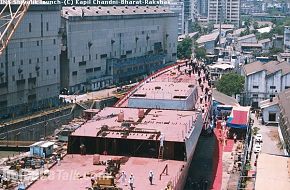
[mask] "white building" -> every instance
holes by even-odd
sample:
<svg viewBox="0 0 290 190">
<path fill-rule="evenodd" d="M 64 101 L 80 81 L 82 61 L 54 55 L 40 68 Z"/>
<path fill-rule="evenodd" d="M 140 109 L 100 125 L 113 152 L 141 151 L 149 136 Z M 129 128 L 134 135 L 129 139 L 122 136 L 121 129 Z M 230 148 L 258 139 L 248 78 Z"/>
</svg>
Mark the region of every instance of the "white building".
<svg viewBox="0 0 290 190">
<path fill-rule="evenodd" d="M 16 114 L 26 112 L 35 109 L 57 105 L 59 102 L 58 98 L 59 90 L 60 73 L 59 66 L 59 56 L 61 51 L 60 46 L 59 30 L 61 17 L 60 16 L 60 7 L 56 5 L 31 5 L 28 12 L 27 12 L 9 43 L 8 46 L 0 58 L 0 108 L 7 108 L 5 112 Z"/>
<path fill-rule="evenodd" d="M 63 7 L 62 13 L 64 32 L 61 68 L 62 75 L 61 82 L 62 88 L 66 87 L 72 92 L 91 90 L 96 90 L 112 84 L 112 83 L 133 82 L 140 79 L 154 71 L 176 61 L 177 43 L 177 14 L 170 11 L 164 7 L 152 6 L 115 6 L 105 7 Z"/>
<path fill-rule="evenodd" d="M 240 0 L 208 0 L 208 14 L 209 22 L 214 22 L 212 23 L 217 24 L 221 22 L 219 21 L 225 22 L 230 24 L 234 24 L 237 27 L 239 27 L 240 23 Z"/>
<path fill-rule="evenodd" d="M 178 35 L 182 35 L 185 34 L 185 28 L 184 11 L 184 3 L 180 1 L 174 0 L 173 0 L 169 2 L 171 3 L 169 4 L 168 5 L 169 9 L 173 12 L 178 14 Z"/>
<path fill-rule="evenodd" d="M 278 122 L 279 119 L 278 119 L 280 111 L 278 103 L 278 97 L 273 97 L 275 98 L 269 98 L 271 99 L 264 100 L 259 103 L 259 107 L 261 108 L 262 114 L 262 123 L 264 123 L 266 124 L 270 122 L 271 123 L 275 122 L 274 123 Z"/>
<path fill-rule="evenodd" d="M 245 78 L 245 96 L 244 102 L 247 104 L 252 104 L 252 106 L 257 107 L 259 102 L 266 99 L 275 97 L 278 93 L 283 91 L 286 89 L 290 88 L 290 63 L 285 61 L 281 62 L 275 61 L 271 61 L 266 63 L 259 62 L 255 62 L 244 65 L 242 71 Z"/>
<path fill-rule="evenodd" d="M 288 52 L 290 51 L 290 26 L 285 26 L 284 31 L 284 50 Z"/>
</svg>

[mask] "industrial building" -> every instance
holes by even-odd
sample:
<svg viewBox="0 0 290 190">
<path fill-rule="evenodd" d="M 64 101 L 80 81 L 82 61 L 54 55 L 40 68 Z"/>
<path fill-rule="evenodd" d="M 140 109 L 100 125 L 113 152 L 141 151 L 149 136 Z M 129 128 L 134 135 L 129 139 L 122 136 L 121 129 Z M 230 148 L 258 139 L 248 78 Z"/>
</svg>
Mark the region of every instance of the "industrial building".
<svg viewBox="0 0 290 190">
<path fill-rule="evenodd" d="M 289 88 L 290 88 L 290 64 L 286 61 L 278 62 L 280 61 L 272 61 L 264 63 L 258 61 L 256 62 L 250 63 L 243 66 L 242 72 L 245 77 L 245 90 L 244 103 L 248 105 L 252 105 L 254 107 L 258 107 L 260 101 L 271 98 L 275 97 L 279 93 Z"/>
<path fill-rule="evenodd" d="M 59 31 L 60 25 L 60 6 L 54 5 L 31 5 L 28 11 L 24 17 L 9 43 L 8 46 L 0 57 L 0 109 L 1 107 L 0 114 L 11 114 L 24 113 L 28 111 L 50 106 L 57 105 L 59 102 L 58 98 L 60 81 L 59 57 L 61 52 L 60 45 Z"/>
<path fill-rule="evenodd" d="M 60 69 L 62 74 L 61 79 L 61 87 L 69 89 L 69 91 L 74 92 L 100 89 L 110 85 L 125 82 L 134 82 L 155 71 L 163 67 L 168 64 L 174 63 L 176 59 L 178 28 L 177 30 L 178 15 L 163 7 L 157 6 L 112 6 L 108 7 L 94 6 L 89 7 L 63 7 L 62 12 L 62 45 L 61 64 Z"/>
</svg>

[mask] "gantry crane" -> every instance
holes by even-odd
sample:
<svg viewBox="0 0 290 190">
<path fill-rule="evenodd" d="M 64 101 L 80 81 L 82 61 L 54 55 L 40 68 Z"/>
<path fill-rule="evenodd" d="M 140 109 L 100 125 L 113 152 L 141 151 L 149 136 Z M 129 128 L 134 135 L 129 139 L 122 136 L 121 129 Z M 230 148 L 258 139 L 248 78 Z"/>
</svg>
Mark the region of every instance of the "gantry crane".
<svg viewBox="0 0 290 190">
<path fill-rule="evenodd" d="M 31 0 L 23 0 L 20 4 L 16 5 L 14 4 L 12 9 L 12 3 L 8 0 L 7 0 L 6 4 L 2 5 L 0 5 L 0 8 L 3 7 L 0 13 L 0 56 L 1 56 L 8 44 L 10 39 L 11 39 L 18 26 L 25 15 L 31 3 Z"/>
</svg>

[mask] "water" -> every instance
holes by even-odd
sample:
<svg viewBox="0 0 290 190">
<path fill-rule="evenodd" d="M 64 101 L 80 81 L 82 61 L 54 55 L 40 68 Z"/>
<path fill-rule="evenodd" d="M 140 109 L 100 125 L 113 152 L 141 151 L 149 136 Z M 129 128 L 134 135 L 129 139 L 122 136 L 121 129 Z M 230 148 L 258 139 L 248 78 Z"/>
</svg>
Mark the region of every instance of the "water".
<svg viewBox="0 0 290 190">
<path fill-rule="evenodd" d="M 211 186 L 214 179 L 216 165 L 215 167 L 214 163 L 214 159 L 218 159 L 217 155 L 215 155 L 216 142 L 214 136 L 208 137 L 200 136 L 190 167 L 189 171 L 186 185 L 184 189 L 185 190 L 206 190 L 211 189 Z"/>
</svg>

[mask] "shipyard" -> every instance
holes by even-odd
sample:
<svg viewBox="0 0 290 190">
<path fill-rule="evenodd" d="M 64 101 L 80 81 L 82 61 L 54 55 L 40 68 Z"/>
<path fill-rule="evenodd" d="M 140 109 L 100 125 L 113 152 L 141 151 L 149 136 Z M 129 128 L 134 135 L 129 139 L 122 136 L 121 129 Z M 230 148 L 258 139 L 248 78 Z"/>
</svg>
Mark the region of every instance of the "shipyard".
<svg viewBox="0 0 290 190">
<path fill-rule="evenodd" d="M 289 120 L 290 114 L 290 3 L 274 0 L 257 1 L 245 0 L 186 0 L 176 1 L 124 0 L 46 1 L 20 0 L 16 1 L 0 1 L 0 182 L 0 190 L 160 190 L 270 190 L 274 189 L 289 190 L 290 162 L 289 158 L 290 146 Z"/>
</svg>

